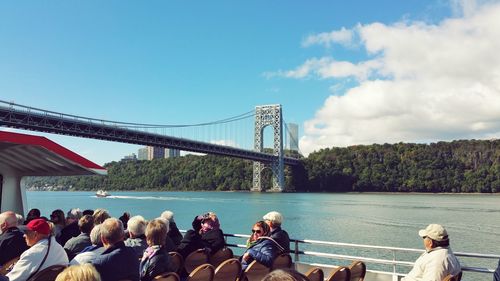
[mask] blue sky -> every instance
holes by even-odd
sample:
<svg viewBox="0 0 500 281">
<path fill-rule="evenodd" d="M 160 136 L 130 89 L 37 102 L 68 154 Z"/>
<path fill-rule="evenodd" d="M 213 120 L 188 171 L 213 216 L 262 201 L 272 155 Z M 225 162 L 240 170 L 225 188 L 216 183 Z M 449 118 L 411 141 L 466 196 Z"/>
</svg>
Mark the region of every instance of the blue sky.
<svg viewBox="0 0 500 281">
<path fill-rule="evenodd" d="M 490 106 L 499 99 L 500 83 L 496 52 L 500 44 L 494 36 L 500 31 L 497 1 L 424 0 L 358 1 L 146 1 L 0 1 L 0 99 L 55 111 L 91 117 L 139 123 L 186 124 L 218 120 L 248 111 L 261 104 L 282 104 L 286 121 L 300 124 L 301 150 L 306 154 L 324 147 L 404 141 L 425 142 L 463 138 L 489 138 L 498 136 L 500 116 Z M 49 135 L 54 140 L 100 164 L 115 160 L 136 151 L 138 146 Z M 465 82 L 471 73 L 455 71 L 464 68 L 476 74 Z M 434 65 L 449 65 L 440 69 Z"/>
</svg>

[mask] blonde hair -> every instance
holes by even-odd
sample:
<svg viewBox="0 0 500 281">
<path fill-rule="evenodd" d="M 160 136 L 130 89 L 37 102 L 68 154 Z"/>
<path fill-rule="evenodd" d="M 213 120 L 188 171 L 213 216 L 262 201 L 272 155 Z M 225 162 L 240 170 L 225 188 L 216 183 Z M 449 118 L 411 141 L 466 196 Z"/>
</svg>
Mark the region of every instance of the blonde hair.
<svg viewBox="0 0 500 281">
<path fill-rule="evenodd" d="M 158 245 L 162 246 L 165 245 L 168 231 L 168 226 L 165 222 L 165 220 L 160 218 L 161 219 L 155 219 L 149 222 L 146 228 L 146 229 L 145 233 L 147 242 L 149 246 Z"/>
<path fill-rule="evenodd" d="M 68 267 L 63 271 L 56 277 L 55 281 L 101 281 L 101 277 L 100 275 L 92 264 L 83 264 L 79 265 L 73 265 Z"/>
<path fill-rule="evenodd" d="M 102 223 L 107 219 L 111 217 L 110 216 L 107 210 L 103 209 L 96 209 L 93 214 L 94 221 L 94 225 L 98 225 Z"/>
</svg>

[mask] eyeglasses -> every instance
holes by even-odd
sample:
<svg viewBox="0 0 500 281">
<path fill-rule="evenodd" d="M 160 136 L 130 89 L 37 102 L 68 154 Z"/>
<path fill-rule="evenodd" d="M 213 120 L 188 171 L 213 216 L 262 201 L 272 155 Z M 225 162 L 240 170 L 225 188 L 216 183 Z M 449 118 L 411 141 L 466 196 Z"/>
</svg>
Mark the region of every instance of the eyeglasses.
<svg viewBox="0 0 500 281">
<path fill-rule="evenodd" d="M 260 230 L 256 230 L 252 229 L 252 233 L 262 234 L 261 233 L 263 232 L 259 229 Z"/>
</svg>

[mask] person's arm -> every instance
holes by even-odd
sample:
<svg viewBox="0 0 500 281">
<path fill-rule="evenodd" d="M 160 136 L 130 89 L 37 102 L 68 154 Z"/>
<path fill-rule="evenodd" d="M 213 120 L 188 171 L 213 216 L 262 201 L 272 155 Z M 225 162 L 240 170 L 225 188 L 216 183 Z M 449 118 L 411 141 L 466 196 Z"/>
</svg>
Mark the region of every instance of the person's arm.
<svg viewBox="0 0 500 281">
<path fill-rule="evenodd" d="M 249 248 L 248 252 L 251 257 L 267 267 L 272 267 L 272 264 L 276 255 L 276 250 L 271 241 L 264 241 L 262 246 L 260 247 L 258 251 L 257 251 L 253 248 Z"/>
</svg>

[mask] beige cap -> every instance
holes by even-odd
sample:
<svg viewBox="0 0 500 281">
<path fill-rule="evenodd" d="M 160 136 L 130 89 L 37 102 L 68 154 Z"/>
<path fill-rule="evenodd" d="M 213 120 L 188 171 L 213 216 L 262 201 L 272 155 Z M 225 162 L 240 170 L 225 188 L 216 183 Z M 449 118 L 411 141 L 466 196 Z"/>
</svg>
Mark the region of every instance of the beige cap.
<svg viewBox="0 0 500 281">
<path fill-rule="evenodd" d="M 418 234 L 423 238 L 428 237 L 433 240 L 438 241 L 444 241 L 448 240 L 448 235 L 446 229 L 442 226 L 438 224 L 431 224 L 426 227 L 426 229 L 419 230 Z"/>
<path fill-rule="evenodd" d="M 281 225 L 283 221 L 283 217 L 280 213 L 275 211 L 272 211 L 263 216 L 264 221 L 265 220 L 268 220 L 275 224 L 280 225 Z"/>
</svg>

